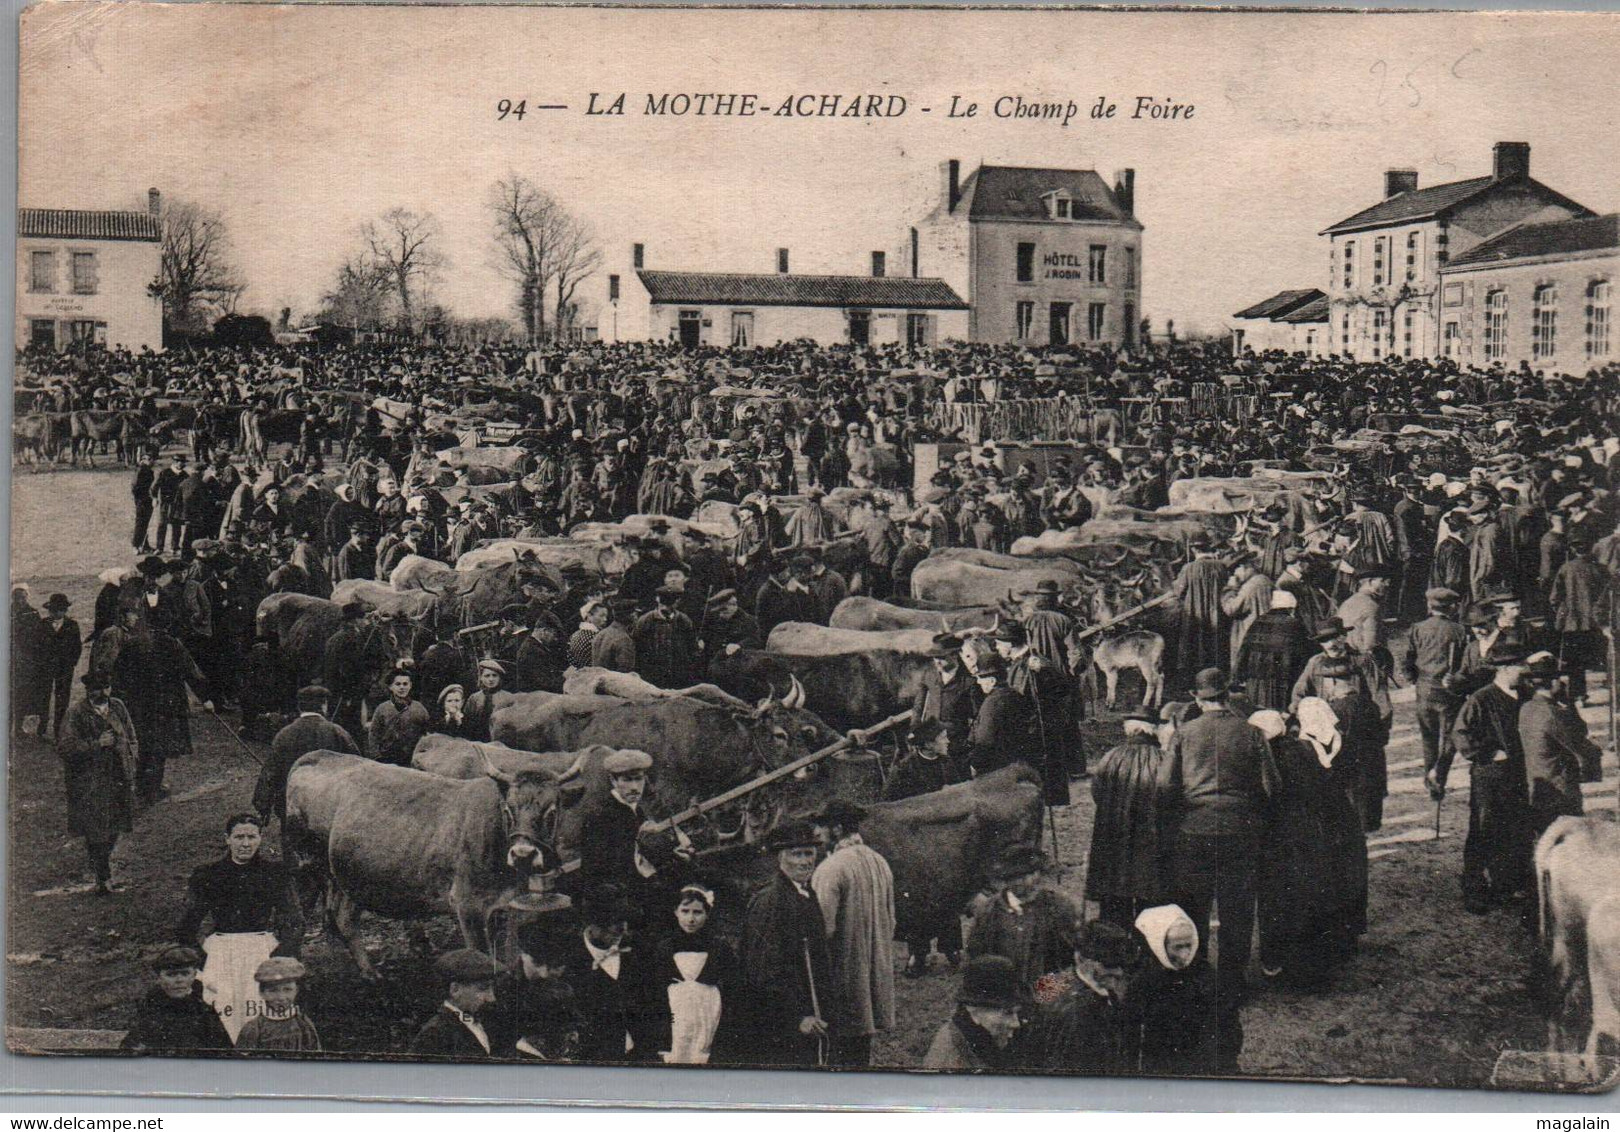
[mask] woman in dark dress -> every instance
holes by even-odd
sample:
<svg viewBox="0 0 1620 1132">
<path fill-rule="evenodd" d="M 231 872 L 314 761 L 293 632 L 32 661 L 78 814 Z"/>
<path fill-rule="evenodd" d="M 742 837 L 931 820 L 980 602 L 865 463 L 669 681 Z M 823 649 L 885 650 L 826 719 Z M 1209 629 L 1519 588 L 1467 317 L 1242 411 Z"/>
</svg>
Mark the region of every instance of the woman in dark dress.
<svg viewBox="0 0 1620 1132">
<path fill-rule="evenodd" d="M 713 919 L 715 893 L 704 885 L 688 883 L 678 893 L 667 933 L 652 943 L 642 965 L 641 1028 L 654 1054 L 670 1064 L 704 1064 L 713 1059 L 717 1049 L 724 1050 L 727 999 L 732 997 L 737 983 L 738 968 L 735 951 L 715 934 Z"/>
</svg>

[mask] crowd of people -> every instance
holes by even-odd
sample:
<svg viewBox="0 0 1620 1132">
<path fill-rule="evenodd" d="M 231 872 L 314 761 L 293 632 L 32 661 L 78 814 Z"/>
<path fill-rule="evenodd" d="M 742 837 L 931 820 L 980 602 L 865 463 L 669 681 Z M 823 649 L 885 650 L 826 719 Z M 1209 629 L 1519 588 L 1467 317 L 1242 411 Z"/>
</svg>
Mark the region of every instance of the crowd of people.
<svg viewBox="0 0 1620 1132">
<path fill-rule="evenodd" d="M 1412 686 L 1427 789 L 1438 805 L 1461 755 L 1471 784 L 1461 903 L 1471 913 L 1531 905 L 1530 849 L 1554 817 L 1582 812 L 1581 784 L 1602 774 L 1582 716 L 1589 673 L 1608 667 L 1620 557 L 1619 368 L 1572 377 L 1389 358 L 1379 364 L 1179 347 L 1131 355 L 967 345 L 829 349 L 798 343 L 740 352 L 637 346 L 89 354 L 35 382 L 44 402 L 141 413 L 155 438 L 184 401 L 190 450 L 141 451 L 133 480 L 133 566 L 109 566 L 84 636 L 66 596 L 12 587 L 13 731 L 53 739 L 64 763 L 70 830 L 86 842 L 92 891 L 117 893 L 116 842 L 166 799 L 165 764 L 192 752 L 188 690 L 207 715 L 238 708 L 240 735 L 270 741 L 255 793 L 225 823 L 226 852 L 191 875 L 186 910 L 125 1043 L 142 1050 L 320 1050 L 321 1036 L 297 1005 L 306 922 L 293 872 L 262 852 L 264 830 L 285 814 L 287 773 L 306 751 L 337 749 L 404 766 L 428 733 L 487 741 L 501 691 L 559 691 L 569 668 L 610 668 L 670 690 L 707 680 L 718 656 L 760 647 L 782 622 L 825 624 L 850 593 L 907 602 L 914 569 L 941 547 L 1006 552 L 1018 537 L 1077 529 L 1112 508 L 1164 509 L 1178 480 L 1329 467 L 1327 483 L 1186 542 L 1158 618 L 1174 697 L 1159 710 L 1125 717 L 1123 742 L 1089 760 L 1081 740 L 1090 657 L 1072 644 L 1080 612 L 1056 584 L 1033 587 L 986 634 L 941 632 L 885 797 L 920 795 L 1023 761 L 1040 773 L 1047 806 L 1069 806 L 1073 783 L 1088 779 L 1096 804 L 1083 902 L 1060 892 L 1038 847 L 1018 846 L 984 863 L 984 887 L 964 942 L 939 941 L 959 973 L 956 1011 L 927 1048 L 925 1067 L 1188 1073 L 1237 1069 L 1256 921 L 1263 977 L 1320 987 L 1367 927 L 1367 834 L 1381 827 L 1396 686 Z M 458 949 L 434 963 L 446 996 L 408 1048 L 416 1056 L 870 1066 L 874 1037 L 895 1027 L 894 974 L 926 975 L 927 955 L 897 962 L 890 866 L 861 839 L 862 806 L 844 799 L 781 822 L 760 841 L 769 879 L 740 901 L 686 859 L 650 861 L 637 838 L 652 758 L 627 749 L 607 760 L 613 800 L 586 821 L 575 912 L 522 928 L 509 962 Z M 374 683 L 342 667 L 369 609 L 346 602 L 321 683 L 301 687 L 282 640 L 254 614 L 271 593 L 327 597 L 343 581 L 384 580 L 410 554 L 447 563 L 497 537 L 538 538 L 648 515 L 617 576 L 536 581 L 500 613 L 472 673 L 444 639 Z M 937 405 L 1078 397 L 1115 422 L 1106 439 L 1062 435 L 1066 454 L 1041 468 L 1007 459 L 1001 444 L 945 431 Z M 503 496 L 464 459 L 466 418 L 505 417 L 533 460 Z M 242 407 L 294 421 L 284 453 L 235 454 L 216 423 Z M 1234 379 L 1258 410 L 1190 414 L 1195 390 Z M 684 523 L 715 502 L 735 507 L 735 537 Z M 914 486 L 918 445 L 937 441 L 957 454 Z M 1393 444 L 1403 422 L 1422 421 L 1423 444 Z"/>
</svg>

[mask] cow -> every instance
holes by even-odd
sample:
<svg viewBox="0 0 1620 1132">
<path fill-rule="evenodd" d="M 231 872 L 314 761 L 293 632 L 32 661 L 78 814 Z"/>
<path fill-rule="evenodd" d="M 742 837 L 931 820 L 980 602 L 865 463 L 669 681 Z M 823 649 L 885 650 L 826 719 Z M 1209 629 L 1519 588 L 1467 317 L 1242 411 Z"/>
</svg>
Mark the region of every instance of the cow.
<svg viewBox="0 0 1620 1132">
<path fill-rule="evenodd" d="M 460 556 L 455 563 L 457 571 L 467 572 L 505 564 L 511 561 L 514 552 L 528 551 L 540 563 L 560 571 L 576 570 L 598 578 L 618 577 L 627 570 L 631 562 L 628 552 L 619 544 L 583 542 L 569 538 L 549 538 L 545 539 L 502 539 L 490 540 Z"/>
<path fill-rule="evenodd" d="M 937 560 L 965 562 L 992 569 L 1016 571 L 1039 568 L 1047 568 L 1074 578 L 1080 577 L 1082 573 L 1081 565 L 1068 557 L 1054 555 L 1043 558 L 1030 555 L 1003 554 L 991 551 L 968 547 L 947 547 L 933 550 L 929 557 Z"/>
<path fill-rule="evenodd" d="M 1598 934 L 1615 931 L 1620 911 L 1611 906 L 1620 898 L 1620 824 L 1610 817 L 1558 817 L 1542 835 L 1534 850 L 1539 898 L 1541 955 L 1549 1020 L 1549 1045 L 1554 1051 L 1596 1054 L 1603 1026 L 1612 1026 L 1611 1036 L 1619 1042 L 1620 983 L 1610 977 L 1620 973 L 1620 935 Z M 1593 982 L 1594 968 L 1600 977 Z"/>
<path fill-rule="evenodd" d="M 783 652 L 745 648 L 713 658 L 709 676 L 729 692 L 745 698 L 781 690 L 802 691 L 804 705 L 838 724 L 870 725 L 910 707 L 932 665 L 924 650 L 887 647 L 839 648 L 830 640 L 828 652 Z M 932 638 L 927 631 L 911 631 L 915 639 Z M 863 634 L 876 637 L 897 637 L 903 634 Z M 846 630 L 830 630 L 834 633 L 853 633 Z"/>
<path fill-rule="evenodd" d="M 333 602 L 340 605 L 352 600 L 358 600 L 376 612 L 404 616 L 418 623 L 433 624 L 439 601 L 437 595 L 421 590 L 397 590 L 383 583 L 364 579 L 351 579 L 338 583 L 333 590 Z"/>
<path fill-rule="evenodd" d="M 939 611 L 908 608 L 868 597 L 858 595 L 844 599 L 834 609 L 830 617 L 830 626 L 834 628 L 873 631 L 927 629 L 937 632 L 990 628 L 996 612 L 995 607 L 981 606 Z"/>
<path fill-rule="evenodd" d="M 242 410 L 238 418 L 238 444 L 240 452 L 261 464 L 268 459 L 269 445 L 273 443 L 297 443 L 304 413 L 295 409 L 279 409 L 259 410 L 253 406 Z"/>
<path fill-rule="evenodd" d="M 1062 559 L 1041 561 L 1031 560 L 1031 564 L 1021 569 L 999 569 L 950 558 L 931 555 L 915 568 L 911 577 L 912 595 L 919 599 L 957 607 L 990 605 L 1035 589 L 1042 581 L 1054 581 L 1062 588 L 1072 588 L 1076 582 L 1073 564 Z M 1063 566 L 1048 565 L 1053 561 L 1063 561 Z"/>
<path fill-rule="evenodd" d="M 836 741 L 840 735 L 797 703 L 769 696 L 754 706 L 738 710 L 689 696 L 637 702 L 601 695 L 575 696 L 531 692 L 498 694 L 492 722 L 492 738 L 509 746 L 530 751 L 578 751 L 594 745 L 643 750 L 656 760 L 649 788 L 650 809 L 671 814 L 697 800 L 706 799 Z"/>
<path fill-rule="evenodd" d="M 543 563 L 528 549 L 513 551 L 507 562 L 464 573 L 452 569 L 436 570 L 412 563 L 412 570 L 401 571 L 415 556 L 407 556 L 391 576 L 438 597 L 439 613 L 446 623 L 469 626 L 498 619 L 507 606 L 525 601 L 523 585 L 535 583 L 560 595 L 568 589 L 561 572 Z"/>
<path fill-rule="evenodd" d="M 1140 673 L 1144 686 L 1142 710 L 1154 710 L 1163 696 L 1162 662 L 1165 642 L 1159 633 L 1143 630 L 1136 630 L 1105 639 L 1093 649 L 1091 660 L 1104 677 L 1106 693 L 1105 706 L 1110 712 L 1116 708 L 1118 679 L 1121 672 L 1134 669 Z"/>
<path fill-rule="evenodd" d="M 436 458 L 453 466 L 462 465 L 480 468 L 494 468 L 500 470 L 509 481 L 518 479 L 532 469 L 534 457 L 526 448 L 512 446 L 482 446 L 478 447 L 454 447 L 435 452 Z"/>
<path fill-rule="evenodd" d="M 296 593 L 275 593 L 267 596 L 259 603 L 255 615 L 255 629 L 259 636 L 275 633 L 284 656 L 289 657 L 302 682 L 314 681 L 321 676 L 326 639 L 342 624 L 342 612 L 338 602 Z"/>
<path fill-rule="evenodd" d="M 467 947 L 488 950 L 488 914 L 508 898 L 532 869 L 553 867 L 563 776 L 539 768 L 509 775 L 490 765 L 484 778 L 461 781 L 411 768 L 382 764 L 344 753 L 317 750 L 298 759 L 288 777 L 287 827 L 290 840 L 325 862 L 332 888 L 327 907 L 329 924 L 348 947 L 363 977 L 374 982 L 378 976 L 355 930 L 359 910 L 394 918 L 412 918 L 447 913 L 455 917 Z"/>
<path fill-rule="evenodd" d="M 679 689 L 665 689 L 651 683 L 632 672 L 622 672 L 599 667 L 571 668 L 565 670 L 562 691 L 564 695 L 603 695 L 638 701 L 686 696 L 691 696 L 733 708 L 748 709 L 748 703 L 726 692 L 714 684 L 698 684 Z"/>
<path fill-rule="evenodd" d="M 63 413 L 39 412 L 16 417 L 13 425 L 14 447 L 19 456 L 27 452 L 35 462 L 46 459 L 54 464 L 59 460 L 63 443 L 71 435 L 71 420 L 69 414 Z"/>
</svg>

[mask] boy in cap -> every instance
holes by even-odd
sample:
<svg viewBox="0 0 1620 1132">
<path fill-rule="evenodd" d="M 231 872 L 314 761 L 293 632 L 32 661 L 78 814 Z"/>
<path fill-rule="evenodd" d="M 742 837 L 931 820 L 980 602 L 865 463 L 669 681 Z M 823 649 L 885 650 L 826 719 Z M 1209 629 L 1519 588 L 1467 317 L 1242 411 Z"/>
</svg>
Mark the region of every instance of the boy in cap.
<svg viewBox="0 0 1620 1132">
<path fill-rule="evenodd" d="M 447 987 L 446 997 L 435 1014 L 412 1039 L 409 1050 L 413 1055 L 457 1060 L 488 1058 L 493 1051 L 489 1035 L 480 1016 L 496 1002 L 495 981 L 504 969 L 483 952 L 461 947 L 442 955 L 434 964 L 435 972 Z"/>
<path fill-rule="evenodd" d="M 319 1052 L 323 1048 L 316 1028 L 296 1002 L 300 983 L 307 970 L 298 959 L 288 956 L 268 958 L 255 969 L 254 977 L 259 989 L 259 1000 L 249 1000 L 249 1016 L 238 1037 L 237 1048 L 241 1050 L 288 1052 Z"/>
<path fill-rule="evenodd" d="M 777 826 L 764 840 L 761 851 L 775 856 L 776 868 L 770 881 L 751 898 L 746 916 L 741 953 L 743 992 L 733 1000 L 743 1002 L 742 1047 L 753 1051 L 758 1064 L 770 1066 L 811 1066 L 827 1063 L 827 1024 L 823 1013 L 831 985 L 826 926 L 817 897 L 809 886 L 816 866 L 818 843 L 814 827 L 807 821 L 790 819 Z"/>
<path fill-rule="evenodd" d="M 172 1053 L 181 1052 L 229 1051 L 232 1047 L 231 1039 L 213 1008 L 204 1001 L 198 977 L 203 957 L 192 947 L 171 945 L 159 952 L 152 961 L 157 983 L 150 988 L 138 1006 L 135 1019 L 119 1045 L 127 1051 Z"/>
</svg>

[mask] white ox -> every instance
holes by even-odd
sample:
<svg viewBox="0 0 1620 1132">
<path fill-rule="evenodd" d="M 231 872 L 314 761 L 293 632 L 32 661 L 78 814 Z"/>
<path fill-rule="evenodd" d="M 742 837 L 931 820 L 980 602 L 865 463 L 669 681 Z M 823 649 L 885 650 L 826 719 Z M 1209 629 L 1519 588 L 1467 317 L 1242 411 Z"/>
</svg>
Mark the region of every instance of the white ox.
<svg viewBox="0 0 1620 1132">
<path fill-rule="evenodd" d="M 1610 817 L 1557 818 L 1536 844 L 1535 860 L 1540 902 L 1540 927 L 1549 1011 L 1549 1045 L 1559 1052 L 1583 1051 L 1587 1058 L 1596 1059 L 1603 1036 L 1620 1045 L 1620 824 Z"/>
</svg>

